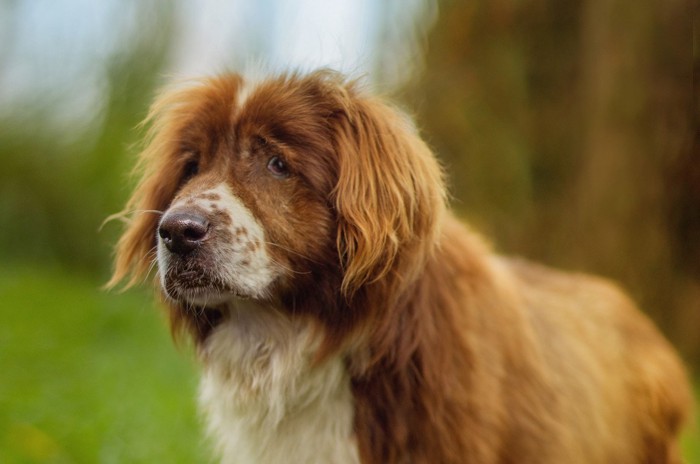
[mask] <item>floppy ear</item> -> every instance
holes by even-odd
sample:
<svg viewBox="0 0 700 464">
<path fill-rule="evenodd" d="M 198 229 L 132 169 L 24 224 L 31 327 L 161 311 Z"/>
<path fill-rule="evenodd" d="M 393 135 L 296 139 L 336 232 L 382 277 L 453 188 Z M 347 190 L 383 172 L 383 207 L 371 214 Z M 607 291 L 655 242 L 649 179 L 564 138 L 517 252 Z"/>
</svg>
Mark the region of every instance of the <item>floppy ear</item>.
<svg viewBox="0 0 700 464">
<path fill-rule="evenodd" d="M 183 116 L 179 110 L 184 90 L 164 92 L 154 103 L 142 125 L 150 125 L 146 139 L 147 143 L 140 156 L 134 172 L 141 179 L 123 211 L 107 219 L 122 219 L 126 224 L 126 228 L 116 247 L 114 272 L 106 287 L 110 289 L 128 277 L 126 288 L 132 286 L 145 277 L 155 260 L 156 233 L 157 225 L 163 212 L 167 208 L 178 188 L 185 163 L 177 158 L 179 139 L 177 135 L 181 129 Z"/>
<path fill-rule="evenodd" d="M 375 282 L 393 272 L 404 285 L 410 285 L 435 245 L 445 205 L 445 192 L 440 166 L 407 117 L 380 101 L 355 95 L 350 91 L 343 113 L 338 120 L 338 129 L 335 139 L 339 159 L 338 180 L 333 196 L 338 214 L 337 244 L 344 269 L 342 292 L 348 297 L 366 283 Z"/>
</svg>

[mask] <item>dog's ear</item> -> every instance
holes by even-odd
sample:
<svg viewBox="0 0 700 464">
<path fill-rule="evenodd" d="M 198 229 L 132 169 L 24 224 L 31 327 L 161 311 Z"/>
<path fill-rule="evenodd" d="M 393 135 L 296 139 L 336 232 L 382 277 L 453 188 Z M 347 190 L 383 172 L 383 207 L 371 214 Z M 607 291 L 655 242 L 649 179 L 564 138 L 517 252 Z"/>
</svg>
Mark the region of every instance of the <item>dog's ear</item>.
<svg viewBox="0 0 700 464">
<path fill-rule="evenodd" d="M 351 90 L 345 94 L 346 100 L 342 114 L 336 119 L 337 129 L 335 136 L 336 150 L 339 158 L 338 181 L 333 193 L 333 197 L 338 214 L 337 244 L 344 269 L 342 292 L 348 296 L 365 284 L 378 280 L 393 272 L 407 285 L 413 280 L 413 275 L 434 248 L 445 205 L 445 193 L 441 169 L 433 154 L 418 134 L 408 117 L 378 100 L 355 95 Z"/>
<path fill-rule="evenodd" d="M 156 240 L 157 226 L 161 216 L 170 203 L 178 188 L 187 164 L 179 157 L 178 134 L 181 129 L 183 117 L 181 113 L 182 102 L 185 90 L 170 90 L 163 92 L 155 101 L 142 125 L 149 126 L 145 147 L 140 154 L 134 173 L 140 180 L 123 211 L 107 219 L 122 219 L 127 225 L 116 247 L 114 272 L 106 287 L 111 288 L 125 280 L 127 288 L 137 283 L 147 275 L 156 259 Z"/>
</svg>

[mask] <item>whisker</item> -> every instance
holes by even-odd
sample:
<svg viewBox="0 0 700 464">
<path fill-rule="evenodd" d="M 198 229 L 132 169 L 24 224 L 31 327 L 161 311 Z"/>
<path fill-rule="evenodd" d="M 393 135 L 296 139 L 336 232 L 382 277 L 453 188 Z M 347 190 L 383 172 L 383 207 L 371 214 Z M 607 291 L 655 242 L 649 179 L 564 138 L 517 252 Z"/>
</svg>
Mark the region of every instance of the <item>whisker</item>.
<svg viewBox="0 0 700 464">
<path fill-rule="evenodd" d="M 146 282 L 149 278 L 153 270 L 157 264 L 157 245 L 149 250 L 146 255 L 146 259 L 150 257 L 150 264 L 141 282 L 142 284 Z"/>
<path fill-rule="evenodd" d="M 157 210 L 143 209 L 144 210 L 136 209 L 131 210 L 125 210 L 108 216 L 99 226 L 98 231 L 102 231 L 102 230 L 106 224 L 115 220 L 118 220 L 124 223 L 128 223 L 131 215 L 138 214 L 144 214 L 148 213 L 152 214 L 163 215 L 164 211 Z"/>
<path fill-rule="evenodd" d="M 306 260 L 316 264 L 322 264 L 321 262 L 315 261 L 300 253 L 279 244 L 267 241 L 262 241 L 262 243 L 277 247 L 288 252 L 292 254 L 294 254 Z"/>
<path fill-rule="evenodd" d="M 288 267 L 283 265 L 270 257 L 268 257 L 271 262 L 276 265 L 286 270 L 291 273 L 301 275 L 307 275 L 312 273 L 309 271 L 306 272 L 296 271 Z"/>
<path fill-rule="evenodd" d="M 153 214 L 162 215 L 164 214 L 164 211 L 158 210 L 151 210 L 146 209 L 142 210 L 134 210 L 131 212 L 141 214 L 149 213 Z"/>
<path fill-rule="evenodd" d="M 146 274 L 145 273 L 144 282 L 150 277 L 151 273 L 158 263 L 157 257 L 155 257 L 151 260 L 151 264 L 150 264 Z"/>
</svg>

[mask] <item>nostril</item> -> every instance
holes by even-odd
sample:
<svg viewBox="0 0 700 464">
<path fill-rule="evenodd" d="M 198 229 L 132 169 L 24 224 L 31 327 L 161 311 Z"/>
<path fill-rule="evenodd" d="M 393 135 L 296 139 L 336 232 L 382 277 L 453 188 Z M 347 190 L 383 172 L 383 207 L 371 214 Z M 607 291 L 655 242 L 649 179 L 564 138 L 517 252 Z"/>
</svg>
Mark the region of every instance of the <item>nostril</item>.
<svg viewBox="0 0 700 464">
<path fill-rule="evenodd" d="M 182 255 L 189 253 L 201 245 L 201 243 L 206 237 L 209 228 L 209 224 L 207 220 L 199 214 L 191 212 L 172 212 L 165 215 L 160 224 L 158 230 L 158 234 L 162 240 L 167 249 L 174 253 Z"/>
<path fill-rule="evenodd" d="M 195 241 L 203 239 L 207 232 L 208 228 L 206 223 L 188 223 L 184 229 L 183 235 L 186 240 L 190 240 Z"/>
<path fill-rule="evenodd" d="M 171 239 L 171 235 L 169 231 L 162 225 L 161 225 L 158 230 L 159 234 L 160 237 L 165 240 L 169 240 Z"/>
</svg>

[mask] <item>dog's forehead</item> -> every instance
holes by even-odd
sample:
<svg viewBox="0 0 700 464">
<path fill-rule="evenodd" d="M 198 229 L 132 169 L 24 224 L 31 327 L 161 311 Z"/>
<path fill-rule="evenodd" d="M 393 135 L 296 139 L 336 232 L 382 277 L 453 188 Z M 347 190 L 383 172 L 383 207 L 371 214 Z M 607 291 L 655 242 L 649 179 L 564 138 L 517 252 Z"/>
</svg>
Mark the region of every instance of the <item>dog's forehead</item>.
<svg viewBox="0 0 700 464">
<path fill-rule="evenodd" d="M 313 82 L 281 77 L 262 80 L 247 77 L 236 74 L 229 74 L 205 80 L 178 94 L 178 100 L 173 107 L 178 114 L 175 120 L 186 121 L 181 132 L 184 139 L 203 142 L 220 141 L 221 137 L 261 135 L 283 139 L 289 137 L 294 138 L 299 129 L 306 128 L 318 123 L 319 116 L 323 116 L 325 103 Z"/>
<path fill-rule="evenodd" d="M 293 134 L 303 127 L 308 125 L 308 121 L 317 119 L 324 103 L 321 97 L 310 98 L 309 89 L 297 83 L 277 80 L 259 81 L 244 80 L 239 88 L 233 111 L 232 123 L 243 133 L 247 131 L 257 131 L 269 136 L 283 139 Z"/>
</svg>

